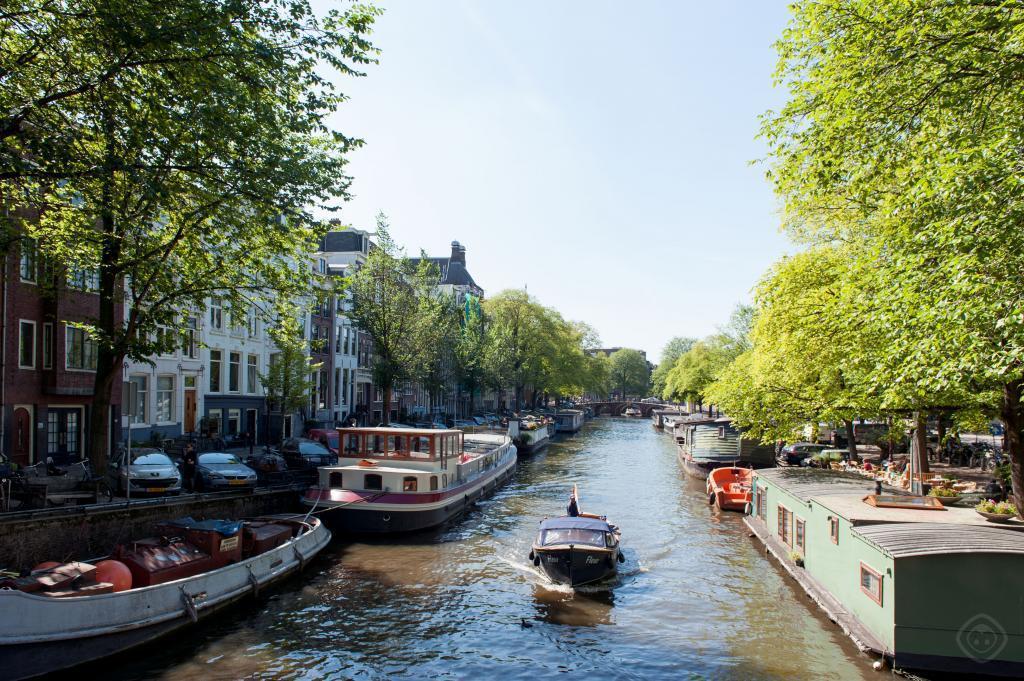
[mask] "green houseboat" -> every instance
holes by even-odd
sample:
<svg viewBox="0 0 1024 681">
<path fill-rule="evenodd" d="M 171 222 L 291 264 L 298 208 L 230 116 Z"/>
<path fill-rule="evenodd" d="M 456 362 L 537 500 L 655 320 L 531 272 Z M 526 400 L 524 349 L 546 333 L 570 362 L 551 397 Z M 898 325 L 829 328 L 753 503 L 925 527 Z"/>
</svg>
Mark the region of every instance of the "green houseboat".
<svg viewBox="0 0 1024 681">
<path fill-rule="evenodd" d="M 756 471 L 753 483 L 754 497 L 746 524 L 802 587 L 863 651 L 882 656 L 894 668 L 1020 678 L 1024 676 L 1024 529 L 1018 524 L 1003 526 L 991 524 L 970 508 L 943 507 L 929 499 L 885 487 L 876 495 L 875 482 L 856 474 L 814 469 L 782 468 Z"/>
<path fill-rule="evenodd" d="M 726 417 L 710 418 L 697 417 L 677 422 L 674 429 L 677 443 L 677 459 L 685 472 L 704 481 L 712 469 L 724 466 L 763 467 L 775 465 L 774 446 L 762 444 L 758 440 L 743 437 L 741 430 L 733 424 L 732 420 Z"/>
</svg>

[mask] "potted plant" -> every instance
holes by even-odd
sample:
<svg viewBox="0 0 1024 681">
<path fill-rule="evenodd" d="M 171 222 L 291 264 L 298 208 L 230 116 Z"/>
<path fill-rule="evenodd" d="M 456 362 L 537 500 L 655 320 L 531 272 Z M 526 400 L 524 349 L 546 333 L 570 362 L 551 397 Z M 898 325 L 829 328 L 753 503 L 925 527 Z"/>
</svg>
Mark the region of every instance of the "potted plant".
<svg viewBox="0 0 1024 681">
<path fill-rule="evenodd" d="M 944 487 L 934 487 L 929 491 L 929 495 L 938 499 L 943 506 L 949 506 L 955 504 L 962 498 L 958 492 L 952 489 Z"/>
<path fill-rule="evenodd" d="M 976 505 L 975 510 L 989 521 L 997 523 L 1005 523 L 1017 515 L 1017 510 L 1014 504 L 1007 502 L 999 502 L 989 499 L 982 501 Z"/>
<path fill-rule="evenodd" d="M 789 556 L 790 560 L 798 567 L 804 567 L 804 560 L 803 555 L 795 551 L 790 551 Z"/>
</svg>

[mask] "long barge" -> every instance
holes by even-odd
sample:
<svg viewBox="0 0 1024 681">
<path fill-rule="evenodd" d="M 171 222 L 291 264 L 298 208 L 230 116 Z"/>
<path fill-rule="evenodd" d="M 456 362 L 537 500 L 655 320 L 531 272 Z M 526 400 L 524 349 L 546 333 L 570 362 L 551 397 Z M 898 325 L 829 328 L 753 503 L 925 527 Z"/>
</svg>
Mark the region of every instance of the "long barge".
<svg viewBox="0 0 1024 681">
<path fill-rule="evenodd" d="M 474 502 L 493 493 L 512 476 L 518 452 L 510 437 L 503 434 L 470 434 L 457 430 L 378 428 L 339 428 L 341 448 L 338 465 L 319 467 L 317 485 L 307 490 L 302 503 L 319 513 L 336 530 L 356 534 L 376 534 L 413 532 L 438 526 L 461 514 Z"/>
<path fill-rule="evenodd" d="M 705 481 L 712 470 L 725 466 L 737 466 L 759 468 L 774 466 L 774 448 L 742 436 L 741 432 L 727 417 L 695 419 L 675 423 L 674 432 L 678 446 L 677 458 L 680 465 L 687 474 Z"/>
</svg>

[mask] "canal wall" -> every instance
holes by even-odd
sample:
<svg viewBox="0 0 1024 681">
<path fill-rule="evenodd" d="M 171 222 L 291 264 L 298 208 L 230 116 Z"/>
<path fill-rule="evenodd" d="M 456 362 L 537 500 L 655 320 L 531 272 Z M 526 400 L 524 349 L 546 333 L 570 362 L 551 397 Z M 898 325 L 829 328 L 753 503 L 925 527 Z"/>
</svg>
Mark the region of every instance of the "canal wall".
<svg viewBox="0 0 1024 681">
<path fill-rule="evenodd" d="M 116 544 L 153 535 L 153 525 L 161 521 L 188 516 L 195 518 L 240 518 L 272 513 L 298 512 L 301 508 L 300 500 L 301 490 L 289 487 L 284 489 L 261 489 L 249 494 L 206 494 L 188 495 L 151 502 L 101 504 L 0 517 L 0 568 L 16 570 L 28 569 L 43 561 L 88 560 L 109 554 Z"/>
</svg>

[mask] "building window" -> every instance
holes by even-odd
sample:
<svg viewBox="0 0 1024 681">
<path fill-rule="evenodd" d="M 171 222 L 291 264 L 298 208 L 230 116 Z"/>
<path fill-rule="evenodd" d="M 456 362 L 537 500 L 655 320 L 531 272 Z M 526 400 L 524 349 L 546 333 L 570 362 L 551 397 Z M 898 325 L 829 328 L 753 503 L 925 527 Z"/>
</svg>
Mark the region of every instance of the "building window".
<svg viewBox="0 0 1024 681">
<path fill-rule="evenodd" d="M 156 390 L 156 422 L 174 422 L 175 382 L 173 376 L 158 376 Z"/>
<path fill-rule="evenodd" d="M 183 343 L 183 347 L 186 357 L 192 359 L 198 359 L 198 319 L 194 316 L 188 318 L 186 322 L 186 329 L 184 333 Z"/>
<path fill-rule="evenodd" d="M 237 435 L 241 432 L 240 428 L 241 418 L 241 413 L 240 409 L 228 409 L 228 413 L 227 434 L 232 436 Z"/>
<path fill-rule="evenodd" d="M 222 424 L 223 413 L 221 409 L 217 408 L 208 410 L 207 425 L 210 437 L 220 435 Z"/>
<path fill-rule="evenodd" d="M 21 281 L 35 283 L 37 278 L 37 245 L 35 239 L 28 237 L 22 237 L 21 242 L 20 266 L 19 268 Z"/>
<path fill-rule="evenodd" d="M 413 492 L 417 491 L 418 482 L 416 476 L 405 476 L 403 479 L 403 492 Z"/>
<path fill-rule="evenodd" d="M 19 368 L 35 369 L 35 340 L 36 322 L 32 321 L 21 320 L 19 326 Z"/>
<path fill-rule="evenodd" d="M 196 389 L 196 375 L 187 375 L 183 377 L 184 381 L 184 388 L 189 389 Z"/>
<path fill-rule="evenodd" d="M 148 376 L 129 376 L 130 387 L 129 394 L 130 405 L 130 422 L 136 424 L 148 423 L 147 410 L 148 402 L 147 398 L 148 388 Z"/>
<path fill-rule="evenodd" d="M 258 325 L 258 320 L 255 308 L 250 308 L 247 317 L 247 333 L 250 338 L 257 338 L 259 330 Z"/>
<path fill-rule="evenodd" d="M 82 268 L 75 267 L 68 270 L 67 281 L 69 287 L 81 291 L 94 293 L 99 291 L 99 269 L 90 267 Z"/>
<path fill-rule="evenodd" d="M 335 407 L 342 403 L 341 396 L 341 369 L 335 367 L 334 371 L 333 392 L 333 403 Z"/>
<path fill-rule="evenodd" d="M 882 575 L 878 572 L 862 562 L 860 564 L 860 584 L 862 592 L 867 595 L 878 604 L 882 605 L 883 592 L 882 583 Z"/>
<path fill-rule="evenodd" d="M 782 505 L 777 505 L 777 519 L 778 523 L 777 532 L 781 540 L 787 545 L 792 546 L 792 513 Z"/>
<path fill-rule="evenodd" d="M 833 544 L 838 544 L 839 534 L 839 522 L 837 517 L 829 517 L 829 524 L 830 538 Z"/>
<path fill-rule="evenodd" d="M 382 476 L 379 474 L 364 474 L 364 490 L 382 490 Z"/>
<path fill-rule="evenodd" d="M 159 354 L 163 356 L 173 356 L 176 350 L 175 336 L 170 329 L 164 326 L 158 326 L 155 333 L 155 343 L 158 349 Z"/>
<path fill-rule="evenodd" d="M 42 351 L 42 364 L 44 369 L 52 369 L 53 363 L 53 323 L 43 323 Z"/>
<path fill-rule="evenodd" d="M 795 518 L 794 527 L 794 531 L 795 547 L 799 552 L 804 553 L 805 551 L 805 522 L 799 518 Z"/>
<path fill-rule="evenodd" d="M 66 327 L 66 365 L 67 369 L 90 370 L 96 370 L 97 350 L 95 341 L 82 329 L 71 327 Z"/>
<path fill-rule="evenodd" d="M 210 323 L 211 329 L 219 331 L 223 329 L 223 303 L 221 297 L 211 297 L 209 314 L 210 312 Z"/>
<path fill-rule="evenodd" d="M 240 375 L 241 353 L 237 352 L 231 352 L 229 355 L 229 392 L 240 392 Z"/>
<path fill-rule="evenodd" d="M 217 393 L 221 392 L 221 376 L 222 354 L 222 350 L 214 350 L 210 349 L 210 382 L 209 391 Z"/>
<path fill-rule="evenodd" d="M 258 357 L 254 355 L 249 355 L 247 358 L 247 391 L 253 394 L 257 392 L 258 368 Z"/>
</svg>

